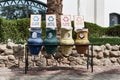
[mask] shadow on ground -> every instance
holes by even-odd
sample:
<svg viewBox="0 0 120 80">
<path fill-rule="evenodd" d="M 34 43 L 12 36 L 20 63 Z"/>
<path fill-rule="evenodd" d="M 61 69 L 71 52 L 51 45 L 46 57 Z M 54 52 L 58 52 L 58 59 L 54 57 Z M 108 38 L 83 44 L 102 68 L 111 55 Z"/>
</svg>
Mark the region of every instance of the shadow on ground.
<svg viewBox="0 0 120 80">
<path fill-rule="evenodd" d="M 78 67 L 80 68 L 76 67 L 78 68 L 72 67 L 58 67 L 54 66 L 56 67 L 39 67 L 35 68 L 37 67 L 31 68 L 29 66 L 29 70 L 28 70 L 26 75 L 25 73 L 25 69 L 23 68 L 15 68 L 17 67 L 10 68 L 13 74 L 14 73 L 16 77 L 17 75 L 19 79 L 18 80 L 20 79 L 21 80 L 21 78 L 22 77 L 24 78 L 25 75 L 26 77 L 26 79 L 23 79 L 22 80 L 120 80 L 120 69 L 119 67 L 115 68 L 117 67 L 113 68 L 101 67 L 97 68 L 99 67 L 94 67 L 94 71 L 92 74 L 89 69 L 88 71 L 86 68 L 87 67 Z M 103 71 L 98 71 L 101 70 Z M 29 76 L 29 79 L 27 79 L 28 78 Z M 12 77 L 11 79 L 13 79 Z"/>
<path fill-rule="evenodd" d="M 93 75 L 92 79 L 90 80 L 120 80 L 120 68 L 115 68 L 117 69 L 112 69 L 98 73 Z"/>
<path fill-rule="evenodd" d="M 63 74 L 74 74 L 72 73 L 77 74 L 79 75 L 84 74 L 88 72 L 90 72 L 85 68 L 81 68 L 67 67 L 38 67 L 30 68 L 29 66 L 27 73 L 27 74 L 32 75 L 37 75 L 46 73 L 50 74 L 51 71 L 51 75 L 52 74 L 60 72 L 59 73 L 61 72 Z M 26 71 L 24 70 L 26 69 L 22 68 L 21 68 L 12 67 L 8 69 L 11 69 L 12 72 L 18 72 L 18 74 L 26 74 L 24 72 Z M 20 73 L 21 72 L 23 73 Z"/>
</svg>

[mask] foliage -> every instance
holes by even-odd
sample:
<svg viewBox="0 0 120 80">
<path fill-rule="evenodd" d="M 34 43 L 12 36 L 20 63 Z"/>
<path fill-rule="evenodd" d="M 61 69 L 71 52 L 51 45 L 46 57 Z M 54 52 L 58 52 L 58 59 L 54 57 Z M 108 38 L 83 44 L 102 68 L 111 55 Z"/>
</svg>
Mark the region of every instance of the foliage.
<svg viewBox="0 0 120 80">
<path fill-rule="evenodd" d="M 120 45 L 120 38 L 118 37 L 112 37 L 110 38 L 89 38 L 89 40 L 92 44 L 97 45 L 102 45 L 108 43 L 112 45 L 117 45 L 115 44 Z"/>
<path fill-rule="evenodd" d="M 27 18 L 16 20 L 7 20 L 0 18 L 0 40 L 1 42 L 5 42 L 9 39 L 11 39 L 16 43 L 25 43 L 29 37 L 30 33 L 28 29 L 29 29 L 30 25 L 30 20 Z M 42 26 L 42 38 L 45 38 L 45 34 L 46 30 L 45 26 L 45 22 L 43 20 L 42 24 L 41 28 Z"/>
<path fill-rule="evenodd" d="M 19 5 L 9 5 L 11 6 L 2 7 L 1 10 L 1 14 L 0 15 L 4 17 L 6 19 L 11 20 L 24 18 L 28 18 L 30 15 L 31 14 L 35 13 L 34 12 L 32 8 L 28 7 L 27 8 L 24 4 L 23 6 Z"/>
<path fill-rule="evenodd" d="M 99 25 L 87 22 L 85 22 L 85 28 L 88 28 L 89 32 L 89 37 L 93 38 L 94 37 L 102 37 L 104 34 L 105 36 L 106 28 L 99 26 Z"/>
<path fill-rule="evenodd" d="M 72 36 L 74 40 L 75 40 L 77 36 L 76 37 L 76 32 L 74 30 L 74 21 L 72 21 L 71 24 L 73 29 L 72 32 Z"/>
<path fill-rule="evenodd" d="M 18 31 L 21 39 L 26 40 L 28 39 L 29 34 L 29 30 L 28 30 L 30 26 L 30 24 L 29 26 L 30 22 L 28 18 L 23 19 L 17 20 L 16 21 L 17 23 L 16 28 Z"/>
<path fill-rule="evenodd" d="M 119 36 L 120 38 L 120 24 L 115 26 L 109 27 L 108 27 L 106 32 L 105 33 L 106 35 L 111 36 Z"/>
<path fill-rule="evenodd" d="M 44 20 L 41 25 L 42 31 L 42 39 L 44 39 L 46 34 L 46 24 Z"/>
<path fill-rule="evenodd" d="M 6 42 L 8 40 L 6 39 L 11 39 L 15 42 L 18 42 L 23 41 L 27 39 L 29 35 L 28 33 L 29 31 L 28 30 L 29 24 L 29 20 L 28 19 L 14 20 L 8 20 L 2 19 L 2 22 L 0 28 L 1 32 L 0 30 L 0 39 L 2 42 Z"/>
<path fill-rule="evenodd" d="M 30 20 L 27 18 L 16 20 L 7 20 L 0 18 L 0 41 L 5 42 L 9 39 L 11 39 L 16 43 L 25 43 L 29 37 L 29 33 L 30 35 L 28 28 L 29 30 L 30 25 L 28 24 L 30 24 Z M 120 25 L 117 25 L 113 27 L 104 28 L 92 23 L 86 22 L 85 23 L 85 28 L 88 28 L 89 32 L 89 39 L 91 43 L 96 44 L 104 44 L 108 43 L 113 44 L 119 44 L 120 38 L 119 39 L 120 35 Z M 46 38 L 45 37 L 46 31 L 46 27 L 45 27 L 46 25 L 44 20 L 41 25 L 42 29 L 42 39 Z M 73 36 L 74 40 L 76 37 L 76 33 L 74 31 L 74 24 L 73 24 L 74 22 L 72 21 L 73 32 Z M 107 37 L 105 36 L 112 36 L 112 39 L 111 37 Z M 113 36 L 119 36 L 117 37 L 113 37 Z"/>
<path fill-rule="evenodd" d="M 94 37 L 103 37 L 101 36 L 105 35 L 105 33 L 107 29 L 108 28 L 104 28 L 98 25 L 93 23 L 85 22 L 85 28 L 88 28 L 89 32 L 88 33 L 89 37 L 93 38 Z M 76 37 L 76 33 L 77 32 L 73 31 L 73 36 L 74 40 Z M 72 20 L 72 26 L 74 30 L 74 22 Z"/>
<path fill-rule="evenodd" d="M 107 28 L 99 26 L 99 25 L 87 22 L 85 22 L 85 28 L 88 28 L 89 32 L 89 39 L 91 43 L 99 45 L 109 43 L 115 45 L 116 44 L 120 44 L 120 25 L 118 25 L 111 27 L 107 27 Z M 77 38 L 76 37 L 76 34 L 73 30 L 73 39 Z M 72 24 L 72 25 L 74 29 L 74 24 L 73 23 L 74 23 L 72 20 Z M 119 37 L 116 37 L 117 36 Z"/>
</svg>

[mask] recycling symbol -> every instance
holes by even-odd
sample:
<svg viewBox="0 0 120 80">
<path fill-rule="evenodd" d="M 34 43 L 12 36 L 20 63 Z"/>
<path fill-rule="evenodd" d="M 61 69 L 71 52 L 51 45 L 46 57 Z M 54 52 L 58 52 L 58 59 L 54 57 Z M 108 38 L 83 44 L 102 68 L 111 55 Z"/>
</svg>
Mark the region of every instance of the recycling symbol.
<svg viewBox="0 0 120 80">
<path fill-rule="evenodd" d="M 64 17 L 63 19 L 66 23 L 67 21 L 68 23 L 69 19 L 68 17 Z"/>
<path fill-rule="evenodd" d="M 54 20 L 53 16 L 49 16 L 48 19 L 50 21 L 54 21 Z"/>
<path fill-rule="evenodd" d="M 82 40 L 85 36 L 83 33 L 80 33 L 80 37 Z"/>
<path fill-rule="evenodd" d="M 34 16 L 33 19 L 35 21 L 39 21 L 39 20 L 38 16 Z"/>
<path fill-rule="evenodd" d="M 53 37 L 52 33 L 49 33 L 47 37 L 49 38 L 49 39 Z"/>
</svg>

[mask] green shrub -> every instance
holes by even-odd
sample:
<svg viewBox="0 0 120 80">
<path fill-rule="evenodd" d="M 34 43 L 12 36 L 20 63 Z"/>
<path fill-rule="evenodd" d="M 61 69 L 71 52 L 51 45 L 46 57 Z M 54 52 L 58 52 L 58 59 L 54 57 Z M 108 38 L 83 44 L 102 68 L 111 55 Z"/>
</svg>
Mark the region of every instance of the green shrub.
<svg viewBox="0 0 120 80">
<path fill-rule="evenodd" d="M 3 18 L 3 20 L 0 27 L 1 29 L 1 37 L 0 37 L 2 42 L 6 42 L 7 38 L 8 39 L 16 40 L 15 39 L 17 40 L 16 36 L 19 36 L 18 31 L 16 28 L 16 24 L 17 25 L 15 21 L 11 21 L 5 20 Z"/>
<path fill-rule="evenodd" d="M 25 43 L 29 37 L 30 35 L 30 33 L 28 29 L 30 28 L 30 19 L 26 18 L 17 20 L 7 20 L 0 18 L 0 42 L 5 42 L 9 39 L 13 39 L 11 40 L 14 41 L 16 43 Z M 45 26 L 45 22 L 42 22 L 42 27 L 41 25 L 42 29 L 42 38 L 44 39 L 45 34 L 46 30 Z"/>
<path fill-rule="evenodd" d="M 95 37 L 103 37 L 101 36 L 105 35 L 105 33 L 107 29 L 102 27 L 98 25 L 93 23 L 85 22 L 85 28 L 88 28 L 89 32 L 88 31 L 88 36 L 92 38 Z M 73 38 L 75 39 L 76 38 L 76 34 L 73 30 Z M 74 21 L 72 21 L 72 26 L 74 30 Z"/>
<path fill-rule="evenodd" d="M 2 27 L 1 29 L 2 25 L 2 18 L 0 16 L 0 42 L 2 38 L 1 39 L 2 33 L 1 34 Z"/>
<path fill-rule="evenodd" d="M 44 39 L 46 34 L 46 24 L 44 20 L 41 25 L 42 31 L 42 39 Z"/>
<path fill-rule="evenodd" d="M 28 18 L 24 18 L 26 19 L 22 19 L 15 21 L 17 22 L 16 29 L 17 29 L 21 39 L 23 40 L 27 40 L 29 35 L 29 30 L 28 30 L 30 26 L 30 22 Z"/>
<path fill-rule="evenodd" d="M 8 39 L 12 39 L 15 43 L 25 43 L 29 37 L 30 33 L 28 29 L 30 26 L 30 19 L 24 18 L 25 19 L 13 20 L 7 20 L 0 18 L 0 41 L 2 42 L 6 42 Z M 120 25 L 115 25 L 117 26 L 105 28 L 100 26 L 99 25 L 87 22 L 85 22 L 85 28 L 88 28 L 89 32 L 88 33 L 90 42 L 96 44 L 98 43 L 99 44 L 112 43 L 110 44 L 116 43 L 114 44 L 120 43 L 117 41 L 120 41 L 118 38 L 99 38 L 105 35 L 106 36 L 119 36 L 120 38 Z M 45 27 L 46 25 L 44 20 L 41 25 L 42 31 L 42 39 L 46 38 L 45 37 L 46 31 L 46 27 Z M 74 40 L 76 37 L 76 33 L 74 31 L 74 24 L 73 24 L 74 22 L 72 21 L 73 32 L 73 36 Z"/>
<path fill-rule="evenodd" d="M 71 21 L 72 28 L 73 28 L 72 32 L 72 36 L 75 41 L 76 38 L 76 32 L 74 30 L 74 21 Z"/>
<path fill-rule="evenodd" d="M 24 23 L 26 23 L 27 24 L 25 20 L 24 19 L 20 20 L 8 20 L 2 19 L 1 28 L 0 26 L 1 29 L 0 34 L 1 32 L 1 36 L 0 37 L 2 42 L 5 42 L 9 39 L 11 39 L 15 42 L 19 42 L 23 40 L 25 40 L 26 36 L 24 36 L 25 33 L 25 35 L 28 33 L 24 30 L 26 30 L 24 27 L 26 27 Z M 28 20 L 27 19 L 27 21 L 28 21 Z M 22 21 L 23 21 L 23 22 L 22 23 Z M 20 22 L 21 22 L 21 23 L 20 24 Z M 23 25 L 24 25 L 25 26 L 23 26 Z M 21 28 L 21 29 L 20 30 L 20 28 Z"/>
<path fill-rule="evenodd" d="M 120 25 L 115 25 L 117 26 L 108 27 L 106 32 L 104 33 L 108 36 L 119 36 L 120 38 Z"/>
<path fill-rule="evenodd" d="M 89 38 L 89 40 L 92 44 L 99 45 L 103 45 L 107 43 L 111 44 L 112 45 L 120 45 L 120 38 L 118 37 L 114 37 L 110 38 Z"/>
<path fill-rule="evenodd" d="M 100 37 L 104 35 L 106 30 L 106 28 L 104 28 L 96 24 L 91 23 L 87 22 L 85 22 L 85 28 L 88 28 L 89 32 L 88 33 L 89 37 L 93 38 L 94 37 Z"/>
</svg>

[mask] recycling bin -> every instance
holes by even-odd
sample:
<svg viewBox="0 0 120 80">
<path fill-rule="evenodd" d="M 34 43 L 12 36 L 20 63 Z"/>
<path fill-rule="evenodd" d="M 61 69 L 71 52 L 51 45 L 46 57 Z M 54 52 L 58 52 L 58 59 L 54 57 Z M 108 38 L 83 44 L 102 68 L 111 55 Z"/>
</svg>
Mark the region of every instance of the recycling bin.
<svg viewBox="0 0 120 80">
<path fill-rule="evenodd" d="M 42 29 L 40 28 L 30 28 L 30 38 L 29 38 L 27 43 L 31 54 L 34 55 L 38 55 L 41 49 L 43 41 L 42 42 L 41 35 Z"/>
<path fill-rule="evenodd" d="M 77 33 L 77 37 L 75 41 L 76 47 L 76 49 L 79 54 L 83 54 L 87 52 L 86 51 L 88 48 L 90 41 L 89 43 L 88 36 L 88 29 L 79 29 L 75 32 Z"/>
<path fill-rule="evenodd" d="M 54 54 L 56 52 L 57 48 L 57 47 L 59 43 L 56 37 L 56 30 L 55 29 L 47 28 L 46 29 L 46 37 L 43 43 L 47 53 L 50 54 Z"/>
<path fill-rule="evenodd" d="M 71 53 L 73 48 L 74 40 L 72 38 L 72 28 L 68 30 L 69 29 L 61 28 L 61 38 L 60 42 L 61 46 L 60 45 L 61 53 L 65 56 L 69 56 Z"/>
</svg>

